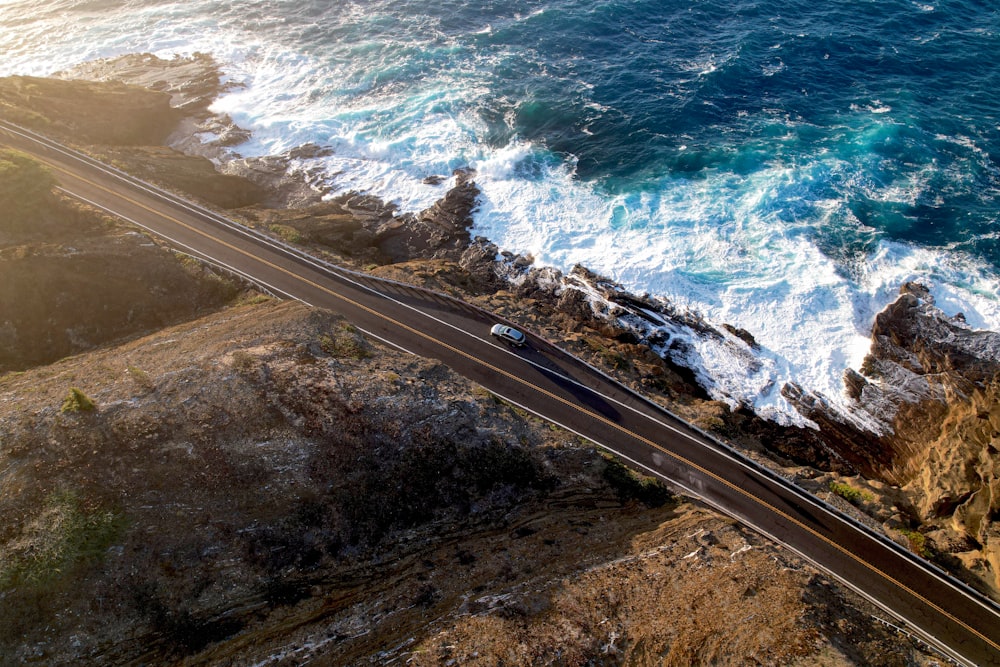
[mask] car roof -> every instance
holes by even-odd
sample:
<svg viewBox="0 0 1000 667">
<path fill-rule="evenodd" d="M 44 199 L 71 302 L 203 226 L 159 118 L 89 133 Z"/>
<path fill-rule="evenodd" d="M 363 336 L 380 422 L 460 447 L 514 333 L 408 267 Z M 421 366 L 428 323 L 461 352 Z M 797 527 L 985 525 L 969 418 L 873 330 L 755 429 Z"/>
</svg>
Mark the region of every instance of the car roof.
<svg viewBox="0 0 1000 667">
<path fill-rule="evenodd" d="M 501 324 L 497 324 L 493 325 L 492 329 L 498 332 L 511 335 L 518 338 L 523 338 L 525 337 L 524 333 L 515 328 L 508 325 Z"/>
</svg>

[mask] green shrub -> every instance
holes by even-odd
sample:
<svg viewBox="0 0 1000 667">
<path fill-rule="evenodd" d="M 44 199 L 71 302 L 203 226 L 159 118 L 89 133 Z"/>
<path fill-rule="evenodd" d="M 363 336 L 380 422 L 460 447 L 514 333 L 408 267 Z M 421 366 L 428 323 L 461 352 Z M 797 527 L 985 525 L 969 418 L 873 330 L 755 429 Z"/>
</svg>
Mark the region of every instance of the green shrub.
<svg viewBox="0 0 1000 667">
<path fill-rule="evenodd" d="M 24 528 L 20 537 L 5 546 L 0 564 L 0 591 L 16 586 L 28 586 L 43 587 L 71 573 L 74 568 L 101 560 L 110 546 L 121 539 L 125 526 L 123 517 L 114 511 L 85 508 L 73 492 L 59 492 L 50 497 L 38 517 Z"/>
<path fill-rule="evenodd" d="M 926 536 L 919 532 L 901 528 L 900 532 L 907 540 L 909 544 L 909 548 L 914 552 L 928 559 L 931 555 Z"/>
<path fill-rule="evenodd" d="M 274 298 L 267 294 L 256 292 L 248 292 L 238 300 L 237 305 L 256 305 L 267 302 L 272 301 Z"/>
<path fill-rule="evenodd" d="M 607 349 L 606 349 L 601 352 L 601 356 L 604 363 L 618 370 L 626 370 L 630 368 L 631 364 L 630 360 L 620 353 Z"/>
<path fill-rule="evenodd" d="M 129 376 L 135 383 L 138 387 L 144 390 L 149 391 L 154 388 L 154 384 L 149 374 L 145 371 L 133 365 L 127 365 L 127 372 Z"/>
<path fill-rule="evenodd" d="M 61 412 L 66 413 L 75 413 L 95 410 L 96 406 L 92 400 L 81 390 L 75 387 L 71 387 L 68 394 L 61 407 Z"/>
<path fill-rule="evenodd" d="M 232 366 L 235 371 L 244 375 L 251 373 L 255 369 L 256 363 L 256 358 L 250 353 L 243 350 L 236 350 L 232 356 Z"/>
<path fill-rule="evenodd" d="M 673 496 L 663 483 L 658 479 L 650 477 L 643 477 L 634 472 L 618 460 L 609 456 L 605 456 L 606 464 L 603 473 L 604 479 L 615 492 L 622 502 L 636 500 L 651 508 L 660 507 L 671 501 Z"/>
<path fill-rule="evenodd" d="M 51 172 L 44 166 L 27 155 L 13 150 L 0 150 L 0 208 L 5 214 L 0 217 L 0 221 L 15 226 L 25 223 L 25 218 L 40 205 L 48 202 L 56 181 Z"/>
<path fill-rule="evenodd" d="M 698 418 L 693 422 L 696 426 L 707 432 L 715 431 L 716 432 L 721 432 L 725 430 L 726 423 L 723 419 L 715 415 L 705 415 Z"/>
<path fill-rule="evenodd" d="M 300 231 L 291 226 L 283 224 L 271 224 L 269 227 L 270 231 L 277 235 L 281 239 L 288 243 L 301 243 L 303 240 L 303 236 Z"/>
<path fill-rule="evenodd" d="M 859 505 L 864 502 L 869 502 L 873 500 L 872 494 L 855 488 L 845 483 L 834 482 L 830 481 L 829 486 L 830 490 L 835 494 L 843 498 L 854 505 Z"/>
<path fill-rule="evenodd" d="M 349 358 L 358 360 L 370 357 L 371 353 L 364 339 L 355 327 L 348 324 L 342 326 L 337 330 L 321 336 L 319 340 L 321 349 L 328 354 L 337 358 Z"/>
<path fill-rule="evenodd" d="M 192 273 L 199 274 L 204 268 L 204 263 L 188 254 L 180 251 L 174 251 L 173 254 L 179 263 L 186 269 Z"/>
</svg>

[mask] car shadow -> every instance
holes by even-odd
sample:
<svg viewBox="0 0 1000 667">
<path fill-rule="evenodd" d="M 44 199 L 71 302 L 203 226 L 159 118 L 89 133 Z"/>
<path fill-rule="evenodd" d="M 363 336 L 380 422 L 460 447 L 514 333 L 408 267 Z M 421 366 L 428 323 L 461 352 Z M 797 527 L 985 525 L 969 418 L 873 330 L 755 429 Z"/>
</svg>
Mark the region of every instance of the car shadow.
<svg viewBox="0 0 1000 667">
<path fill-rule="evenodd" d="M 616 407 L 593 390 L 588 388 L 569 378 L 564 371 L 542 356 L 537 354 L 531 356 L 537 370 L 553 384 L 565 392 L 571 394 L 578 403 L 586 406 L 606 419 L 616 423 L 620 421 L 621 414 Z"/>
</svg>

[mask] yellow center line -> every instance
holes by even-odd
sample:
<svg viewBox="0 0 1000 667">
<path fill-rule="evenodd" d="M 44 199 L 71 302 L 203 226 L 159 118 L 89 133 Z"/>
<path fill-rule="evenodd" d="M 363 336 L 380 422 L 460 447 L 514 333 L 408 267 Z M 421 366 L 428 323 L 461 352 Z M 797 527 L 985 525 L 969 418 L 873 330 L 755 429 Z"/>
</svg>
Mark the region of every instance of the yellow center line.
<svg viewBox="0 0 1000 667">
<path fill-rule="evenodd" d="M 970 626 L 947 611 L 839 544 L 764 500 L 696 463 L 598 414 L 588 411 L 578 404 L 535 385 L 511 373 L 437 339 L 430 335 L 295 273 L 216 237 L 206 232 L 122 194 L 117 193 L 102 185 L 75 174 L 57 164 L 38 158 L 50 167 L 117 197 L 249 258 L 336 298 L 424 339 L 447 349 L 453 353 L 540 393 L 625 434 L 732 489 L 809 533 L 898 587 L 983 640 L 992 647 L 1000 651 L 1000 644 Z"/>
</svg>

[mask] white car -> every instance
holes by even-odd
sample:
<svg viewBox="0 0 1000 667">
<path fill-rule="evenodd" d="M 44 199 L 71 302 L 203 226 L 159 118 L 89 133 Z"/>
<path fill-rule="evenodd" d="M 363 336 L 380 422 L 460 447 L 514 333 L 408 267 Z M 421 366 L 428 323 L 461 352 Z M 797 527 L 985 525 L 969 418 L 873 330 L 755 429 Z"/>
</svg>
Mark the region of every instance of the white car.
<svg viewBox="0 0 1000 667">
<path fill-rule="evenodd" d="M 512 327 L 501 324 L 494 324 L 491 329 L 490 334 L 495 337 L 511 345 L 518 347 L 525 345 L 526 341 L 526 337 L 524 333 Z"/>
</svg>

